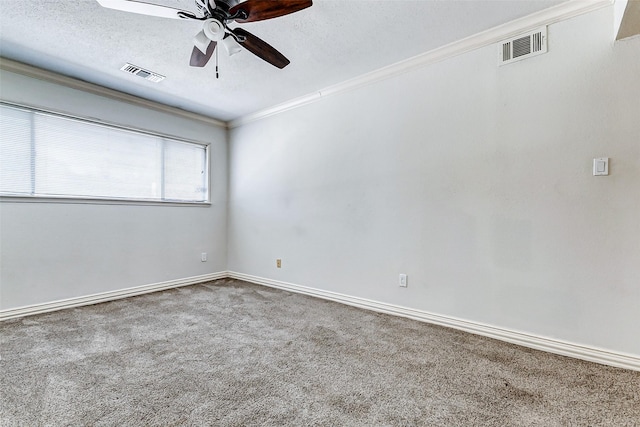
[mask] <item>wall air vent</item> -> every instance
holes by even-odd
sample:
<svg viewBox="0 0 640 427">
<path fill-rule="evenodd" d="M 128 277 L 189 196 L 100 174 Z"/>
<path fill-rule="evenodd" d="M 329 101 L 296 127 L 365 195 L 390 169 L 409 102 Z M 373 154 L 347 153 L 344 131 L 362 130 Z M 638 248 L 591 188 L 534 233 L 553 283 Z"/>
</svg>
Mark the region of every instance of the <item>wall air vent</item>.
<svg viewBox="0 0 640 427">
<path fill-rule="evenodd" d="M 547 27 L 545 26 L 531 32 L 519 35 L 510 39 L 502 41 L 498 44 L 499 50 L 499 65 L 503 65 L 548 52 L 547 51 Z"/>
<path fill-rule="evenodd" d="M 153 72 L 131 64 L 127 63 L 121 69 L 122 71 L 145 78 L 145 79 L 156 83 L 161 81 L 166 77 L 159 74 Z"/>
</svg>

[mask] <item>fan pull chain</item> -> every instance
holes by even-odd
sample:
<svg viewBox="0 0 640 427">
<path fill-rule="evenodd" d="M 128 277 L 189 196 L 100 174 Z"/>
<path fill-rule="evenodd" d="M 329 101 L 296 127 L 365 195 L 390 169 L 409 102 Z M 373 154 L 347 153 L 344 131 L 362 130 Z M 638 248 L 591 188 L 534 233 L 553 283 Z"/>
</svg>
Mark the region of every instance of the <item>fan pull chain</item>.
<svg viewBox="0 0 640 427">
<path fill-rule="evenodd" d="M 216 79 L 220 78 L 219 77 L 218 68 L 218 54 L 219 48 L 215 49 L 216 59 Z"/>
</svg>

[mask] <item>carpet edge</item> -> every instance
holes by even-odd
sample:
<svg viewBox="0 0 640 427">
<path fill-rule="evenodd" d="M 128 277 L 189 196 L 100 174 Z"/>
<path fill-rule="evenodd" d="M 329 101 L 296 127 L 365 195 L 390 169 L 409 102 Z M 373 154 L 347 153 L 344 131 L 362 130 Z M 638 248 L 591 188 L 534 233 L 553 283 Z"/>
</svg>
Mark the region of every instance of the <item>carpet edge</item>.
<svg viewBox="0 0 640 427">
<path fill-rule="evenodd" d="M 424 322 L 452 328 L 538 350 L 615 367 L 640 371 L 640 356 L 622 353 L 583 345 L 494 326 L 476 322 L 386 303 L 295 284 L 236 272 L 228 271 L 228 277 L 252 283 L 312 296 L 382 313 L 405 317 Z"/>
<path fill-rule="evenodd" d="M 377 312 L 405 317 L 424 322 L 452 328 L 530 348 L 610 366 L 638 371 L 640 371 L 640 356 L 628 354 L 577 344 L 565 341 L 531 334 L 453 317 L 367 299 L 286 282 L 230 271 L 222 271 L 214 273 L 173 280 L 112 291 L 22 307 L 0 310 L 0 321 L 100 303 L 144 294 L 226 278 L 237 279 L 256 284 L 311 296 Z"/>
<path fill-rule="evenodd" d="M 219 272 L 195 276 L 138 286 L 83 296 L 20 307 L 0 310 L 0 322 L 5 320 L 55 311 L 64 309 L 73 308 L 105 302 L 116 300 L 148 293 L 201 283 L 208 281 L 227 278 L 229 273 L 227 271 Z"/>
</svg>

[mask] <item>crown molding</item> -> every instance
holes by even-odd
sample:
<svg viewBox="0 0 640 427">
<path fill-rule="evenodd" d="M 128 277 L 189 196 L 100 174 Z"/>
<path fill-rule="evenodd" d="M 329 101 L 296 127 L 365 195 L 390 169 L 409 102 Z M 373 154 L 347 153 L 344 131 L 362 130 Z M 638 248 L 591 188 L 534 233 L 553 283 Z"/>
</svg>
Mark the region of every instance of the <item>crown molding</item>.
<svg viewBox="0 0 640 427">
<path fill-rule="evenodd" d="M 435 63 L 460 55 L 534 29 L 544 25 L 549 25 L 612 5 L 616 0 L 569 0 L 555 6 L 482 32 L 413 57 L 325 88 L 265 109 L 260 110 L 227 122 L 149 100 L 39 68 L 23 63 L 0 57 L 0 70 L 11 72 L 54 83 L 135 105 L 186 118 L 204 122 L 225 128 L 233 128 L 315 102 L 327 96 L 338 94 L 371 84 Z"/>
<path fill-rule="evenodd" d="M 325 88 L 319 91 L 243 116 L 228 123 L 229 128 L 234 128 L 317 101 L 327 96 L 334 95 L 365 86 L 380 81 L 481 48 L 532 30 L 545 25 L 549 25 L 575 17 L 613 4 L 615 0 L 570 0 L 549 8 L 501 25 L 413 57 Z"/>
<path fill-rule="evenodd" d="M 155 102 L 129 94 L 63 75 L 27 64 L 5 58 L 0 57 L 0 70 L 14 73 L 64 86 L 134 105 L 185 118 L 199 121 L 225 128 L 227 128 L 227 122 L 226 122 L 178 108 Z"/>
</svg>

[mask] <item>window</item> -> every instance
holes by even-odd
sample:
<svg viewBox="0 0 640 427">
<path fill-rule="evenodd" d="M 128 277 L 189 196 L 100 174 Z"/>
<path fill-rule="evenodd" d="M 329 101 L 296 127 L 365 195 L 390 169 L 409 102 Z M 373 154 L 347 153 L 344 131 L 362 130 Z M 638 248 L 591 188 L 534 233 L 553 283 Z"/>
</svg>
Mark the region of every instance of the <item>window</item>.
<svg viewBox="0 0 640 427">
<path fill-rule="evenodd" d="M 14 196 L 51 197 L 197 203 L 208 203 L 208 146 L 39 111 L 2 104 L 0 108 L 0 194 Z"/>
</svg>

